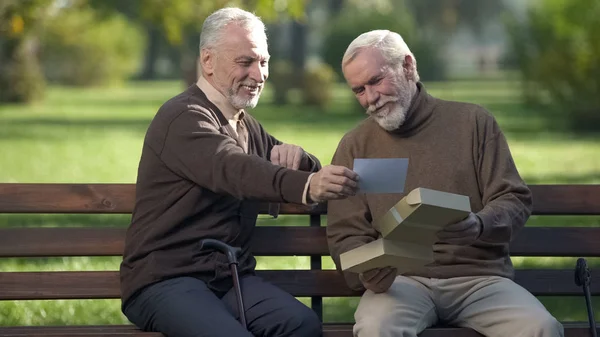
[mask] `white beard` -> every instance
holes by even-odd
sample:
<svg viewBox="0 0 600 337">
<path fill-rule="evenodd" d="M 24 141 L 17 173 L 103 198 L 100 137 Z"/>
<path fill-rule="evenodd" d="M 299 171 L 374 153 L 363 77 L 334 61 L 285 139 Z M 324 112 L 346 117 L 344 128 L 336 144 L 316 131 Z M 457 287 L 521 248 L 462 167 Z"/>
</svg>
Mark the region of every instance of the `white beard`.
<svg viewBox="0 0 600 337">
<path fill-rule="evenodd" d="M 406 121 L 407 113 L 416 90 L 415 83 L 407 80 L 402 70 L 400 70 L 394 81 L 396 86 L 396 96 L 382 96 L 376 105 L 369 106 L 366 113 L 373 117 L 378 124 L 385 130 L 390 131 L 397 129 Z M 386 115 L 385 110 L 381 116 L 372 113 L 378 108 L 389 102 L 389 107 L 383 108 L 390 110 Z"/>
<path fill-rule="evenodd" d="M 407 109 L 402 106 L 399 102 L 396 102 L 388 109 L 392 110 L 386 115 L 382 116 L 372 115 L 378 124 L 384 129 L 388 131 L 391 131 L 396 129 L 402 125 L 406 119 Z"/>
<path fill-rule="evenodd" d="M 260 97 L 261 89 L 257 89 L 259 90 L 255 97 L 245 98 L 235 92 L 233 88 L 230 88 L 227 93 L 227 98 L 229 102 L 234 108 L 239 109 L 250 109 L 256 107 Z M 238 92 L 244 83 L 238 85 Z M 256 86 L 256 83 L 247 83 L 247 85 L 252 85 Z"/>
</svg>

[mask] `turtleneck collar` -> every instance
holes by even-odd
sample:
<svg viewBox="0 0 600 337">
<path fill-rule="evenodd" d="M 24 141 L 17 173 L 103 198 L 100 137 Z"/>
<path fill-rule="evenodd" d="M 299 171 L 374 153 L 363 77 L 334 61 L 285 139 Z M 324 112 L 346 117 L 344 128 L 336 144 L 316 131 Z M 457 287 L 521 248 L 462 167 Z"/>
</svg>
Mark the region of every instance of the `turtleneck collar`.
<svg viewBox="0 0 600 337">
<path fill-rule="evenodd" d="M 432 97 L 427 92 L 425 88 L 421 82 L 416 82 L 417 90 L 411 104 L 404 122 L 400 127 L 394 130 L 390 131 L 391 133 L 403 136 L 409 136 L 413 134 L 428 122 L 432 116 L 435 104 L 432 104 Z"/>
</svg>

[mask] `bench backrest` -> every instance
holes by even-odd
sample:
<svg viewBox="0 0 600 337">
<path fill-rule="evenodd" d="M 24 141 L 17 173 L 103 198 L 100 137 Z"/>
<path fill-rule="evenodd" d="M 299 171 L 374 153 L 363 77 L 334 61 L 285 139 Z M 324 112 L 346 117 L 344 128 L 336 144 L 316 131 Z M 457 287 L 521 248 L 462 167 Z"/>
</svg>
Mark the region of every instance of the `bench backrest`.
<svg viewBox="0 0 600 337">
<path fill-rule="evenodd" d="M 259 274 L 294 295 L 300 297 L 312 297 L 312 307 L 321 315 L 323 297 L 342 297 L 360 295 L 347 288 L 341 276 L 335 270 L 321 270 L 321 257 L 329 255 L 322 218 L 327 213 L 325 204 L 310 208 L 300 205 L 282 204 L 280 214 L 307 215 L 309 219 L 304 226 L 257 226 L 253 240 L 253 251 L 256 256 L 311 256 L 311 270 L 260 270 Z M 8 184 L 0 184 L 0 213 L 18 213 L 41 214 L 55 213 L 70 214 L 129 214 L 133 209 L 135 194 L 135 184 Z M 124 245 L 124 228 L 107 227 L 99 228 L 78 227 L 26 228 L 11 224 L 10 228 L 0 228 L 0 257 L 115 256 L 121 256 Z M 118 271 L 98 271 L 70 272 L 0 272 L 0 300 L 65 299 L 91 299 L 120 298 Z M 545 256 L 600 257 L 600 227 L 572 227 L 566 222 L 559 227 L 526 227 L 511 244 L 511 256 Z M 534 198 L 534 215 L 600 215 L 600 185 L 531 185 Z M 582 291 L 574 283 L 573 268 L 565 269 L 518 269 L 515 280 L 535 295 L 579 295 Z M 600 283 L 592 283 L 592 295 L 600 295 Z M 269 214 L 266 205 L 261 210 L 261 214 Z"/>
</svg>

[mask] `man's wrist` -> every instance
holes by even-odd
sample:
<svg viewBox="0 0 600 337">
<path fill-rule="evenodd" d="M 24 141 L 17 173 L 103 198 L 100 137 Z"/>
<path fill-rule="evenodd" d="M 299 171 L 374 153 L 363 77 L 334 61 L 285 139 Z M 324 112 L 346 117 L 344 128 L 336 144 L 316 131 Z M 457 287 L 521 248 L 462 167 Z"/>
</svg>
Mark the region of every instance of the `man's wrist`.
<svg viewBox="0 0 600 337">
<path fill-rule="evenodd" d="M 309 193 L 310 188 L 310 184 L 311 180 L 315 173 L 311 173 L 308 177 L 306 182 L 305 185 L 302 197 L 302 201 L 304 205 L 311 205 L 311 206 L 316 204 L 318 203 L 314 202 L 310 196 L 310 191 Z"/>
</svg>

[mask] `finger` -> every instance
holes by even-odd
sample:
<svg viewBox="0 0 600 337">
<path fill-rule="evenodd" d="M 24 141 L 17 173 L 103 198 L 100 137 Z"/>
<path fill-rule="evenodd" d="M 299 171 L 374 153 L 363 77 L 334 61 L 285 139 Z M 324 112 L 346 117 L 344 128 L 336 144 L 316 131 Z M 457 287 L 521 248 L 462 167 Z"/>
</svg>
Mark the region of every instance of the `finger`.
<svg viewBox="0 0 600 337">
<path fill-rule="evenodd" d="M 292 169 L 293 169 L 294 164 L 294 152 L 295 152 L 293 148 L 288 147 L 286 153 L 286 167 Z"/>
<path fill-rule="evenodd" d="M 344 196 L 352 196 L 356 195 L 356 190 L 348 187 L 343 187 L 341 191 L 338 193 Z"/>
<path fill-rule="evenodd" d="M 470 240 L 462 238 L 453 238 L 455 239 L 450 239 L 443 241 L 443 242 L 454 245 L 466 245 L 472 242 Z"/>
<path fill-rule="evenodd" d="M 358 174 L 351 170 L 343 166 L 331 165 L 330 167 L 329 165 L 329 170 L 332 175 L 343 176 L 344 176 L 356 181 L 358 180 Z"/>
<path fill-rule="evenodd" d="M 380 282 L 391 274 L 392 274 L 393 270 L 393 269 L 389 267 L 385 267 L 379 271 L 375 277 L 373 277 L 373 281 L 374 283 L 378 283 Z"/>
<path fill-rule="evenodd" d="M 368 270 L 362 273 L 362 277 L 365 282 L 369 282 L 370 281 L 379 273 L 379 269 L 370 269 L 372 270 Z"/>
<path fill-rule="evenodd" d="M 357 173 L 345 167 L 342 167 L 342 171 L 344 171 L 340 174 L 354 181 L 358 181 L 359 179 L 359 177 Z"/>
<path fill-rule="evenodd" d="M 443 230 L 445 231 L 452 232 L 463 231 L 471 227 L 472 226 L 469 222 L 463 221 L 461 221 L 456 223 L 445 226 L 444 226 Z"/>
<path fill-rule="evenodd" d="M 272 149 L 270 158 L 272 163 L 276 165 L 280 165 L 280 157 L 279 146 L 274 146 Z"/>
<path fill-rule="evenodd" d="M 303 154 L 303 150 L 302 150 L 298 148 L 294 151 L 294 155 L 292 165 L 292 169 L 297 170 L 299 169 L 301 162 L 301 161 Z"/>
<path fill-rule="evenodd" d="M 332 193 L 337 194 L 343 197 L 352 196 L 356 195 L 356 190 L 357 189 L 339 185 L 333 184 L 332 185 L 328 185 L 325 189 L 325 191 Z"/>
<path fill-rule="evenodd" d="M 331 176 L 327 178 L 329 178 L 329 182 L 336 185 L 345 186 L 352 188 L 358 188 L 358 183 L 355 181 L 350 179 L 350 178 L 342 176 Z"/>
<path fill-rule="evenodd" d="M 348 193 L 344 193 L 344 186 L 338 184 L 328 183 L 323 187 L 326 192 L 343 195 Z"/>
<path fill-rule="evenodd" d="M 465 235 L 461 232 L 453 232 L 445 231 L 445 230 L 437 233 L 437 237 L 440 239 L 445 240 L 449 239 L 460 238 L 464 236 Z"/>
</svg>

